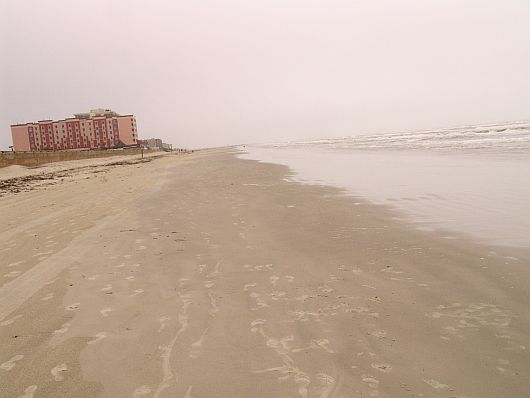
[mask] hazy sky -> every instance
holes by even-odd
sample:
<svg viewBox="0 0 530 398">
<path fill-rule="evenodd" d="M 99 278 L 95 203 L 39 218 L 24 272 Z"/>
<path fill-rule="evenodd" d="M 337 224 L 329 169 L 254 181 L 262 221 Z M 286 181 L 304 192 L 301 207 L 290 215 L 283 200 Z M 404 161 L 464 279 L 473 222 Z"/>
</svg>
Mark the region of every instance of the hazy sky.
<svg viewBox="0 0 530 398">
<path fill-rule="evenodd" d="M 89 0 L 0 0 L 0 149 L 11 144 L 9 124 L 49 118 L 61 118 L 99 106 L 136 114 L 140 138 L 159 137 L 180 147 L 192 147 L 351 135 L 375 132 L 442 127 L 479 122 L 530 119 L 530 0 L 231 0 L 147 1 Z"/>
</svg>

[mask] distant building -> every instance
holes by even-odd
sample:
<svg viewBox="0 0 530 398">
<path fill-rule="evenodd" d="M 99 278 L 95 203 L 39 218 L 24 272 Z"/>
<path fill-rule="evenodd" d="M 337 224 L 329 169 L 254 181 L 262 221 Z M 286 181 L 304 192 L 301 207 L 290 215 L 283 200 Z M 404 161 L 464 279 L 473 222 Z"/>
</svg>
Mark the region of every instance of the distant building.
<svg viewBox="0 0 530 398">
<path fill-rule="evenodd" d="M 155 138 L 152 138 L 145 140 L 147 143 L 147 147 L 150 149 L 162 149 L 162 147 L 163 143 L 161 139 Z"/>
<path fill-rule="evenodd" d="M 94 109 L 89 112 L 76 114 L 71 118 L 56 121 L 50 120 L 43 120 L 35 123 L 17 124 L 11 126 L 14 151 L 47 151 L 93 149 L 114 148 L 128 146 L 138 146 L 136 120 L 133 115 L 121 115 L 109 109 Z"/>
<path fill-rule="evenodd" d="M 141 141 L 141 145 L 149 149 L 154 150 L 158 150 L 171 151 L 172 149 L 172 144 L 168 144 L 163 142 L 161 139 L 155 138 L 152 138 Z"/>
</svg>

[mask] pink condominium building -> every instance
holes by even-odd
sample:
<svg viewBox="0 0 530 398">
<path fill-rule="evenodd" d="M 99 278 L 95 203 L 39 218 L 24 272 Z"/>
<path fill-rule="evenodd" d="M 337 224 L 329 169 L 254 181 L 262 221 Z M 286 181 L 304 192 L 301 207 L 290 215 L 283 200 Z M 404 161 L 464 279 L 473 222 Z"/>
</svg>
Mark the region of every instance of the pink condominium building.
<svg viewBox="0 0 530 398">
<path fill-rule="evenodd" d="M 106 109 L 94 109 L 86 113 L 75 114 L 73 118 L 55 121 L 51 120 L 44 120 L 33 123 L 12 125 L 11 129 L 14 151 L 50 151 L 67 150 L 113 148 L 127 146 L 136 146 L 138 141 L 136 122 L 134 115 L 120 115 L 113 111 Z"/>
</svg>

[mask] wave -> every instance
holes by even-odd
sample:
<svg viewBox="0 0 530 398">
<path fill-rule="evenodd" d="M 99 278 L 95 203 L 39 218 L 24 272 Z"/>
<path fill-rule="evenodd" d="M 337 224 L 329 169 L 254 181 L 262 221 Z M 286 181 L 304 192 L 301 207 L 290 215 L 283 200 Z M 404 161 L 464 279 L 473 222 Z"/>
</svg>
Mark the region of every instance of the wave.
<svg viewBox="0 0 530 398">
<path fill-rule="evenodd" d="M 507 123 L 500 123 L 412 132 L 404 132 L 354 136 L 338 138 L 278 143 L 262 145 L 264 147 L 278 148 L 287 147 L 317 147 L 330 150 L 379 149 L 406 149 L 453 150 L 476 150 L 502 152 L 530 153 L 530 121 L 519 121 Z"/>
</svg>

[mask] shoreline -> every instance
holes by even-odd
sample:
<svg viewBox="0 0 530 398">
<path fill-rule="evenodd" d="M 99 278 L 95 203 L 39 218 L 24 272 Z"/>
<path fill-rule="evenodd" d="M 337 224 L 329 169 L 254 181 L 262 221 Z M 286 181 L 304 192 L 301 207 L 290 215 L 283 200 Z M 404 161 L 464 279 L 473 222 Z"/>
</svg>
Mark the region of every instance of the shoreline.
<svg viewBox="0 0 530 398">
<path fill-rule="evenodd" d="M 261 160 L 286 165 L 295 171 L 295 181 L 328 185 L 344 189 L 351 195 L 365 197 L 373 203 L 386 205 L 396 210 L 396 214 L 428 230 L 446 230 L 448 235 L 465 236 L 489 244 L 530 249 L 530 190 L 526 181 L 530 171 L 530 157 L 511 153 L 500 153 L 493 156 L 483 152 L 478 152 L 472 155 L 460 152 L 451 154 L 438 151 L 386 149 L 364 150 L 345 149 L 335 150 L 317 147 L 276 149 L 257 147 L 248 147 L 242 157 L 248 159 Z"/>
<path fill-rule="evenodd" d="M 2 254 L 5 263 L 0 288 L 0 372 L 9 379 L 5 395 L 17 397 L 35 385 L 35 398 L 57 396 L 59 391 L 73 397 L 251 396 L 256 397 L 408 396 L 524 397 L 529 388 L 530 366 L 526 359 L 530 348 L 528 299 L 530 250 L 487 245 L 466 240 L 443 240 L 438 233 L 413 230 L 384 206 L 348 196 L 336 188 L 292 182 L 288 167 L 237 158 L 232 147 L 222 150 L 206 150 L 183 157 L 164 156 L 149 162 L 107 168 L 104 172 L 6 196 L 0 201 Z"/>
</svg>

